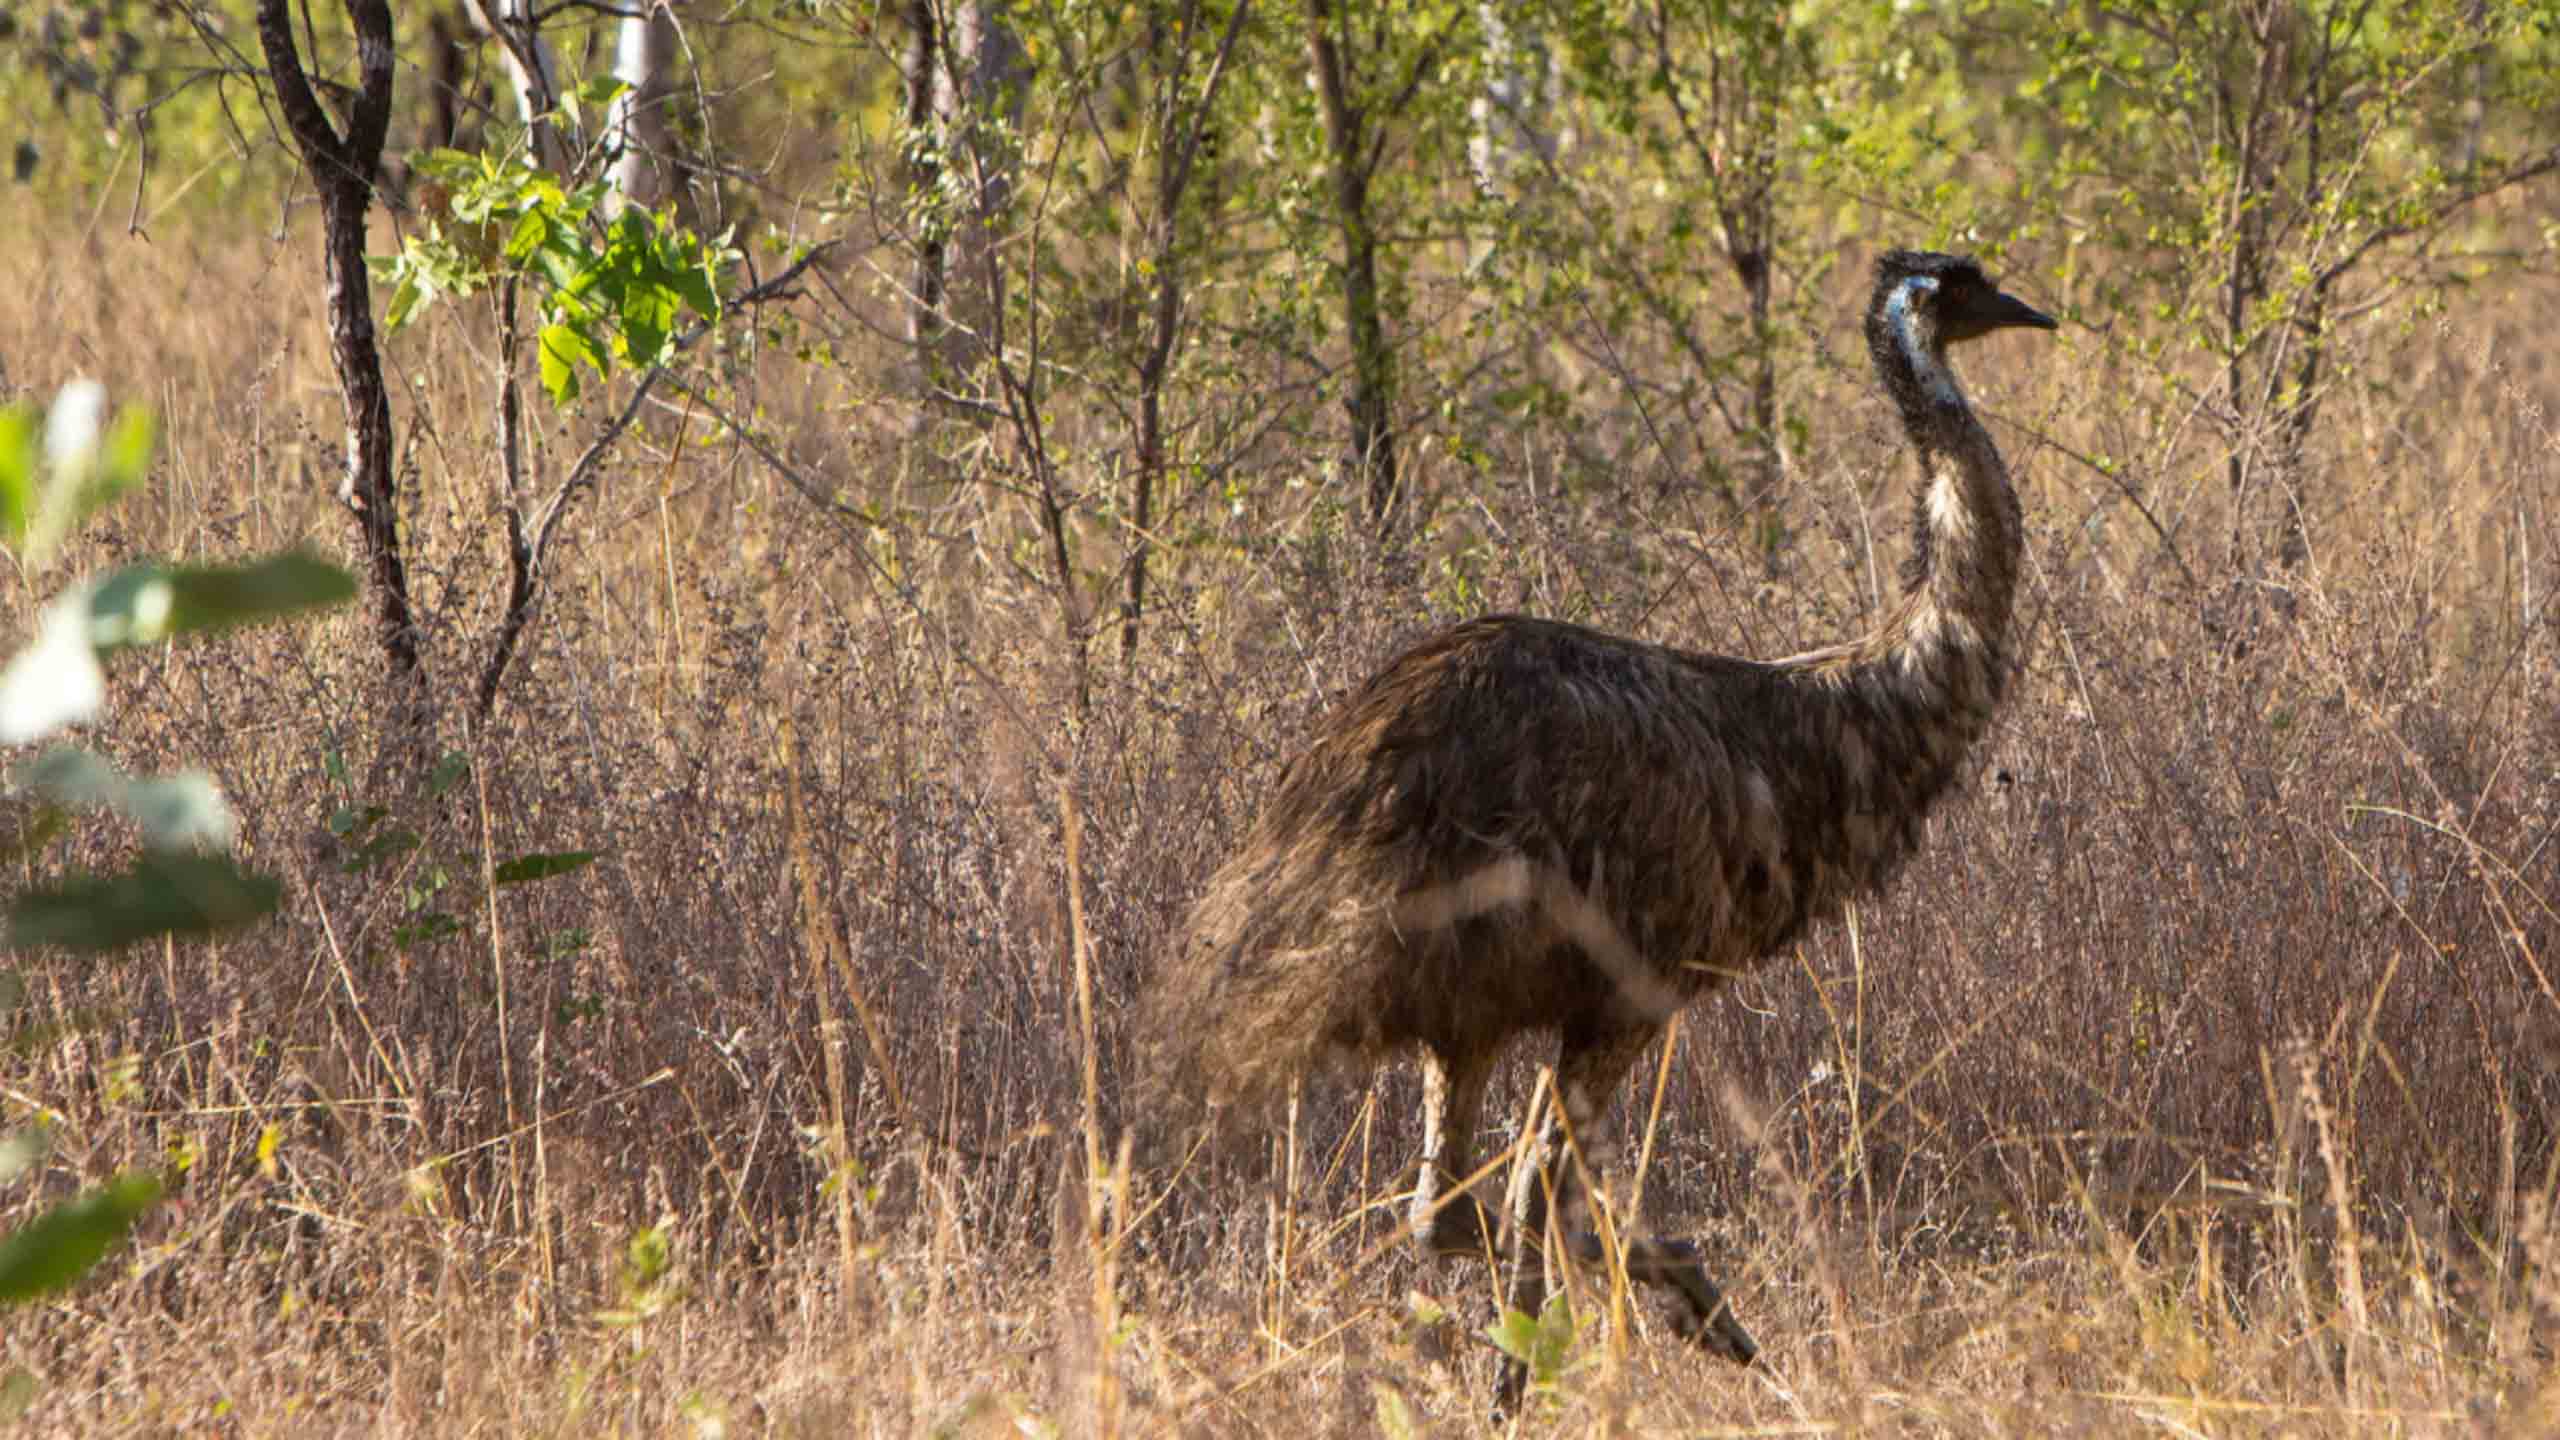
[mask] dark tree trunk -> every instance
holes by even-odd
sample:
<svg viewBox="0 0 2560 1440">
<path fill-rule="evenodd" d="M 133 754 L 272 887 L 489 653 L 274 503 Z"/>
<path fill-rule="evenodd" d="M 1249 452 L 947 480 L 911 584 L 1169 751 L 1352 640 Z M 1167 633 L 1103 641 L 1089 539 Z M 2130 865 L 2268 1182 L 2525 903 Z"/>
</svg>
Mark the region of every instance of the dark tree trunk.
<svg viewBox="0 0 2560 1440">
<path fill-rule="evenodd" d="M 1739 225 L 1729 217 L 1726 226 L 1729 237 L 1749 233 L 1760 248 L 1734 249 L 1731 263 L 1745 294 L 1751 345 L 1751 384 L 1747 415 L 1753 452 L 1746 507 L 1759 520 L 1752 541 L 1760 548 L 1764 563 L 1774 568 L 1785 539 L 1784 512 L 1780 497 L 1783 469 L 1779 447 L 1776 379 L 1778 339 L 1770 324 L 1771 274 L 1766 244 L 1770 205 L 1765 192 L 1753 207 L 1757 225 Z"/>
<path fill-rule="evenodd" d="M 907 189 L 922 209 L 909 312 L 909 337 L 922 361 L 929 357 L 940 331 L 946 284 L 946 243 L 943 224 L 935 208 L 944 162 L 934 125 L 937 70 L 941 67 L 942 28 L 936 0 L 910 0 L 907 9 L 909 41 L 902 65 L 908 162 Z"/>
<path fill-rule="evenodd" d="M 2237 211 L 2230 258 L 2223 280 L 2226 376 L 2234 433 L 2226 468 L 2232 503 L 2231 559 L 2254 571 L 2256 561 L 2247 554 L 2249 496 L 2265 465 L 2263 435 L 2249 433 L 2255 417 L 2262 412 L 2253 393 L 2248 358 L 2252 308 L 2266 295 L 2270 282 L 2270 191 L 2278 160 L 2267 152 L 2282 149 L 2280 109 L 2290 62 L 2290 27 L 2270 9 L 2245 95 L 2223 96 L 2224 132 L 2234 147 L 2236 176 L 2232 201 Z"/>
<path fill-rule="evenodd" d="M 1181 297 L 1174 277 L 1160 269 L 1157 279 L 1153 331 L 1147 353 L 1139 369 L 1139 418 L 1137 442 L 1137 468 L 1132 499 L 1132 550 L 1123 612 L 1122 661 L 1133 661 L 1138 648 L 1152 546 L 1154 498 L 1167 462 L 1162 421 L 1162 391 L 1180 321 Z"/>
<path fill-rule="evenodd" d="M 338 494 L 359 521 L 377 605 L 378 637 L 395 680 L 415 680 L 423 667 L 399 530 L 390 410 L 371 311 L 365 256 L 366 227 L 391 111 L 394 61 L 392 16 L 386 0 L 348 0 L 348 13 L 356 33 L 360 82 L 343 137 L 337 133 L 310 83 L 295 44 L 286 0 L 258 0 L 257 27 L 282 113 L 323 206 L 327 319 L 347 424 L 346 470 Z"/>
<path fill-rule="evenodd" d="M 422 149 L 454 149 L 463 124 L 461 120 L 466 64 L 462 24 L 450 10 L 438 9 L 430 19 L 429 117 L 419 141 Z"/>
<path fill-rule="evenodd" d="M 1369 203 L 1369 186 L 1380 147 L 1375 143 L 1369 116 L 1353 102 L 1342 56 L 1333 34 L 1335 8 L 1326 0 L 1310 0 L 1307 11 L 1307 43 L 1324 125 L 1337 222 L 1342 233 L 1345 318 L 1353 349 L 1352 387 L 1345 401 L 1352 425 L 1350 456 L 1355 473 L 1365 478 L 1369 520 L 1374 534 L 1383 540 L 1391 529 L 1400 491 L 1393 425 L 1394 358 L 1387 342 L 1379 292 L 1377 235 Z"/>
<path fill-rule="evenodd" d="M 1134 659 L 1138 647 L 1155 523 L 1154 504 L 1169 462 L 1164 432 L 1163 394 L 1183 322 L 1181 210 L 1212 121 L 1216 98 L 1251 6 L 1243 0 L 1236 4 L 1198 100 L 1184 99 L 1199 11 L 1196 0 L 1182 9 L 1179 43 L 1165 37 L 1161 13 L 1153 32 L 1159 37 L 1149 52 L 1157 71 L 1157 93 L 1150 110 L 1159 153 L 1166 158 L 1159 171 L 1151 249 L 1155 282 L 1148 344 L 1138 368 L 1139 406 L 1136 473 L 1132 499 L 1132 550 L 1123 614 L 1122 653 L 1124 662 Z"/>
</svg>

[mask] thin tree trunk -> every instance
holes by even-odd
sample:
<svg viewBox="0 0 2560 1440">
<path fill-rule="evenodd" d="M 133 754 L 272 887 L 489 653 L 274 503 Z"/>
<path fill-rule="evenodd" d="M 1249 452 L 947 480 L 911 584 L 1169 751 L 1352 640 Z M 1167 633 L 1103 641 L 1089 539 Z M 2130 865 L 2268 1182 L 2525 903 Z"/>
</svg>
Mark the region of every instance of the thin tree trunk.
<svg viewBox="0 0 2560 1440">
<path fill-rule="evenodd" d="M 476 25 L 499 42 L 521 121 L 527 126 L 536 164 L 551 174 L 566 174 L 572 148 L 552 117 L 560 99 L 558 59 L 539 33 L 539 20 L 530 0 L 494 0 L 494 5 L 484 5 L 482 0 L 464 0 L 466 12 Z"/>
<path fill-rule="evenodd" d="M 430 117 L 420 139 L 422 149 L 455 149 L 460 130 L 466 58 L 462 42 L 462 31 L 451 11 L 439 8 L 430 19 L 429 68 Z"/>
<path fill-rule="evenodd" d="M 2308 559 L 2309 539 L 2303 490 L 2309 479 L 2306 459 L 2319 408 L 2318 392 L 2324 360 L 2329 289 L 2335 277 L 2323 274 L 2294 303 L 2299 354 L 2291 403 L 2285 408 L 2279 433 L 2278 474 L 2284 487 L 2275 550 L 2279 565 L 2289 569 Z M 2305 108 L 2303 207 L 2316 214 L 2324 205 L 2324 155 L 2322 118 L 2331 102 L 2324 85 L 2329 53 L 2323 53 L 2308 92 Z"/>
<path fill-rule="evenodd" d="M 1510 199 L 1512 175 L 1525 158 L 1542 178 L 1558 156 L 1555 132 L 1548 126 L 1548 52 L 1539 17 L 1506 0 L 1478 0 L 1485 79 L 1470 105 L 1471 132 L 1468 149 L 1471 173 L 1480 193 Z"/>
<path fill-rule="evenodd" d="M 1352 386 L 1344 402 L 1352 423 L 1350 459 L 1354 474 L 1365 478 L 1368 514 L 1373 533 L 1382 540 L 1391 532 L 1399 491 L 1393 424 L 1394 362 L 1386 339 L 1379 292 L 1376 232 L 1368 203 L 1376 150 L 1365 113 L 1351 101 L 1344 64 L 1333 34 L 1334 10 L 1328 0 L 1308 0 L 1307 43 L 1325 130 L 1328 166 L 1343 245 L 1344 308 L 1353 352 Z"/>
<path fill-rule="evenodd" d="M 377 606 L 378 637 L 395 680 L 419 679 L 422 665 L 399 528 L 390 409 L 372 315 L 365 255 L 366 225 L 391 111 L 394 61 L 392 17 L 386 0 L 348 0 L 347 10 L 356 33 L 361 79 L 343 138 L 336 132 L 310 83 L 295 44 L 286 0 L 258 0 L 257 25 L 281 111 L 323 205 L 326 315 L 347 424 L 346 470 L 338 495 L 359 519 Z"/>
<path fill-rule="evenodd" d="M 1025 52 L 1001 0 L 910 0 L 910 41 L 903 67 L 910 152 L 909 188 L 923 208 L 909 321 L 928 393 L 976 374 L 991 327 L 996 240 L 1014 188 L 1018 126 L 1028 77 Z"/>
<path fill-rule="evenodd" d="M 926 370 L 925 381 L 928 391 L 935 382 L 929 361 L 941 328 L 946 282 L 945 230 L 938 203 L 944 159 L 935 122 L 937 82 L 942 42 L 941 18 L 935 0 L 910 0 L 906 7 L 909 35 L 902 71 L 908 169 L 906 186 L 920 208 L 918 243 L 908 310 L 909 339 Z"/>
<path fill-rule="evenodd" d="M 1153 333 L 1139 372 L 1139 420 L 1132 514 L 1132 551 L 1123 613 L 1122 662 L 1134 660 L 1138 648 L 1152 546 L 1153 502 L 1166 465 L 1162 417 L 1162 391 L 1180 321 L 1181 295 L 1174 277 L 1164 271 L 1173 246 L 1170 242 L 1160 245 Z M 1171 216 L 1163 221 L 1170 232 Z"/>
<path fill-rule="evenodd" d="M 518 279 L 510 275 L 497 286 L 499 337 L 497 408 L 501 470 L 507 493 L 506 518 L 510 568 L 509 593 L 498 633 L 474 693 L 475 715 L 484 721 L 493 711 L 502 678 L 539 592 L 539 558 L 535 549 L 537 533 L 527 526 L 528 492 L 524 474 L 521 388 L 518 371 L 521 322 Z"/>
<path fill-rule="evenodd" d="M 662 0 L 625 17 L 618 27 L 615 76 L 627 88 L 613 103 L 606 124 L 606 145 L 612 161 L 608 172 L 612 191 L 620 203 L 653 210 L 675 194 L 677 173 L 672 130 L 667 113 L 675 95 L 672 78 L 680 37 Z"/>
<path fill-rule="evenodd" d="M 2230 112 L 2236 119 L 2234 189 L 2229 202 L 2234 228 L 2231 259 L 2224 280 L 2228 399 L 2235 427 L 2226 469 L 2233 507 L 2231 553 L 2234 563 L 2245 563 L 2247 499 L 2262 437 L 2252 432 L 2259 407 L 2250 400 L 2247 362 L 2251 308 L 2267 292 L 2267 235 L 2268 150 L 2274 140 L 2276 98 L 2285 84 L 2291 31 L 2279 9 L 2284 0 L 2276 0 L 2262 12 L 2262 28 L 2255 38 L 2260 47 L 2244 109 Z"/>
<path fill-rule="evenodd" d="M 1770 324 L 1771 268 L 1766 248 L 1741 248 L 1732 252 L 1731 263 L 1745 292 L 1751 348 L 1751 381 L 1748 412 L 1753 452 L 1748 505 L 1760 521 L 1759 532 L 1751 538 L 1762 549 L 1764 562 L 1774 566 L 1785 536 L 1780 498 L 1782 467 L 1777 435 L 1776 379 L 1778 339 Z M 1768 197 L 1764 194 L 1758 203 L 1757 239 L 1766 247 Z"/>
<path fill-rule="evenodd" d="M 1155 112 L 1159 161 L 1152 256 L 1155 290 L 1149 343 L 1138 370 L 1139 406 L 1137 465 L 1132 502 L 1133 540 L 1123 617 L 1122 654 L 1124 663 L 1133 659 L 1138 647 L 1152 545 L 1155 501 L 1167 464 L 1163 419 L 1163 391 L 1181 329 L 1183 311 L 1181 210 L 1228 65 L 1251 5 L 1245 0 L 1236 4 L 1198 101 L 1186 104 L 1182 96 L 1199 8 L 1195 0 L 1183 8 L 1180 47 L 1159 76 Z"/>
<path fill-rule="evenodd" d="M 1776 200 L 1781 177 L 1782 131 L 1805 61 L 1791 39 L 1784 13 L 1707 16 L 1703 45 L 1676 38 L 1673 6 L 1656 0 L 1645 17 L 1655 87 L 1666 97 L 1717 217 L 1728 263 L 1743 293 L 1747 332 L 1744 345 L 1748 392 L 1739 417 L 1719 400 L 1717 408 L 1750 454 L 1742 480 L 1723 484 L 1727 506 L 1736 523 L 1747 524 L 1765 567 L 1776 570 L 1786 537 L 1777 387 L 1781 340 L 1770 319 L 1777 247 Z M 1701 50 L 1706 68 L 1704 106 L 1686 97 L 1694 93 L 1693 72 L 1673 57 Z M 1709 375 L 1717 369 L 1701 345 L 1688 346 Z"/>
</svg>

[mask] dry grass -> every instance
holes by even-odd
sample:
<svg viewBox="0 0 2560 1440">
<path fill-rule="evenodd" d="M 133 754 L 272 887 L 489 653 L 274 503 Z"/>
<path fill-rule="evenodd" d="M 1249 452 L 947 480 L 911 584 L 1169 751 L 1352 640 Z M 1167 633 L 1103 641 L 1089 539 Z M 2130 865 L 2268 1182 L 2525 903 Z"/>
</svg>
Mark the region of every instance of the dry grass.
<svg viewBox="0 0 2560 1440">
<path fill-rule="evenodd" d="M 1796 465 L 1795 547 L 1765 567 L 1665 457 L 1707 442 L 1617 414 L 1489 425 L 1482 476 L 1445 454 L 1417 461 L 1440 518 L 1417 553 L 1383 561 L 1341 533 L 1332 482 L 1279 441 L 1252 455 L 1242 505 L 1177 511 L 1186 546 L 1136 664 L 1103 647 L 1080 714 L 1053 590 L 1018 558 L 1026 521 L 973 434 L 911 434 L 874 353 L 839 370 L 741 362 L 734 397 L 808 475 L 880 505 L 876 529 L 830 519 L 696 416 L 659 411 L 582 518 L 576 555 L 493 723 L 391 735 L 357 618 L 128 664 L 109 747 L 139 763 L 212 765 L 290 898 L 276 923 L 241 938 L 86 965 L 40 956 L 0 1084 L 8 1124 L 52 1116 L 58 1148 L 12 1215 L 128 1165 L 180 1166 L 176 1195 L 109 1274 L 0 1330 L 0 1399 L 34 1433 L 1478 1434 L 1492 1369 L 1482 1277 L 1417 1271 L 1389 1219 L 1414 1148 L 1411 1075 L 1312 1087 L 1294 1132 L 1173 1179 L 1168 1155 L 1115 1152 L 1124 1012 L 1144 956 L 1245 822 L 1304 716 L 1418 625 L 1483 605 L 1519 606 L 1762 655 L 1833 637 L 1874 612 L 1902 531 L 1888 418 L 1854 371 L 1815 374 L 1802 403 L 1829 423 Z M 2229 563 L 2208 457 L 2143 411 L 2100 337 L 1975 363 L 2034 516 L 2021 692 L 1904 885 L 1691 1017 L 1668 1064 L 1643 1211 L 1706 1239 L 1769 1361 L 1750 1375 L 1716 1367 L 1599 1297 L 1523 1434 L 2517 1434 L 2560 1428 L 2549 1358 L 2560 999 L 2551 988 L 2560 744 L 2552 622 L 2551 298 L 2520 287 L 2421 333 L 2365 341 L 2398 383 L 2340 397 L 2323 437 L 2312 562 L 2273 578 Z M 339 425 L 302 245 L 81 239 L 75 226 L 0 241 L 35 305 L 0 314 L 8 381 L 33 393 L 88 372 L 167 417 L 161 482 L 80 560 L 349 542 L 326 499 Z M 396 348 L 431 667 L 457 686 L 486 647 L 502 575 L 485 335 L 452 322 Z M 2119 455 L 2180 528 L 2183 578 L 2112 484 L 2042 442 Z M 370 804 L 420 842 L 375 870 L 350 872 L 331 814 Z M 492 861 L 580 847 L 605 858 L 571 879 L 478 895 Z M 433 796 L 419 777 L 446 750 L 470 758 L 474 782 Z M 565 465 L 585 432 L 545 426 L 535 463 Z M 865 299 L 805 319 L 850 346 Z M 1082 536 L 1105 576 L 1117 542 L 1099 519 Z M 653 1226 L 672 1268 L 633 1256 Z M 403 939 L 432 910 L 452 933 Z"/>
</svg>

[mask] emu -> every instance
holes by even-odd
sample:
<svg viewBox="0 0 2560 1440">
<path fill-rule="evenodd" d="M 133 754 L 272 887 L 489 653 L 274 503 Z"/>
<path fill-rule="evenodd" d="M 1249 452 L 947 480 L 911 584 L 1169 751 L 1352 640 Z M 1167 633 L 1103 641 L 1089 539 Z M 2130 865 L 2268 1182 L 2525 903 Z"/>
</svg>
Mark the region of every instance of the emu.
<svg viewBox="0 0 2560 1440">
<path fill-rule="evenodd" d="M 1367 1062 L 1418 1049 L 1426 1072 L 1425 1137 L 1410 1223 L 1426 1255 L 1493 1257 L 1497 1228 L 1472 1195 L 1445 1193 L 1472 1174 L 1477 1119 L 1494 1061 L 1520 1032 L 1556 1032 L 1555 1087 L 1570 1145 L 1554 1147 L 1519 1233 L 1535 1244 L 1553 1207 L 1567 1253 L 1586 1265 L 1602 1258 L 1585 1183 L 1612 1155 L 1602 1119 L 1622 1076 L 1678 1009 L 1787 946 L 1813 922 L 1884 886 L 1907 859 L 2003 695 L 2023 522 L 2005 464 L 1948 368 L 1947 347 L 2008 327 L 2057 328 L 2054 319 L 1995 288 L 1972 258 L 1896 250 L 1880 256 L 1864 326 L 1871 358 L 1920 462 L 1913 537 L 1900 603 L 1869 636 L 1769 663 L 1699 654 L 1551 620 L 1497 614 L 1444 628 L 1399 653 L 1313 726 L 1243 847 L 1209 882 L 1151 980 L 1139 1020 L 1156 1082 L 1219 1106 L 1266 1100 L 1329 1058 Z M 1675 1292 L 1682 1335 L 1744 1365 L 1758 1352 L 1688 1243 L 1639 1236 L 1623 1248 L 1629 1278 Z M 1545 1284 L 1522 1262 L 1512 1297 L 1534 1311 Z M 1506 1409 L 1524 1378 L 1513 1364 L 1501 1382 Z"/>
</svg>

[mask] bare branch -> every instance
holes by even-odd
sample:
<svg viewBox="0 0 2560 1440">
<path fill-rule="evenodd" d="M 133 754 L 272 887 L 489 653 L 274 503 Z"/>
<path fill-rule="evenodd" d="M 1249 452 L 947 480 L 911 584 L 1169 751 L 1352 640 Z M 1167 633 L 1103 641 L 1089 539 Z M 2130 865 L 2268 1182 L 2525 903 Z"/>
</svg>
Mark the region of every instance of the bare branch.
<svg viewBox="0 0 2560 1440">
<path fill-rule="evenodd" d="M 476 712 L 484 717 L 493 710 L 499 688 L 537 605 L 547 576 L 550 548 L 575 499 L 593 487 L 606 457 L 631 426 L 661 380 L 668 378 L 673 359 L 710 332 L 714 322 L 700 321 L 671 337 L 669 359 L 643 372 L 623 408 L 592 440 L 548 499 L 528 518 L 516 506 L 510 509 L 511 590 L 509 604 L 475 689 Z M 832 241 L 811 248 L 774 276 L 739 293 L 722 306 L 723 313 L 798 296 L 798 279 L 832 250 Z"/>
</svg>

